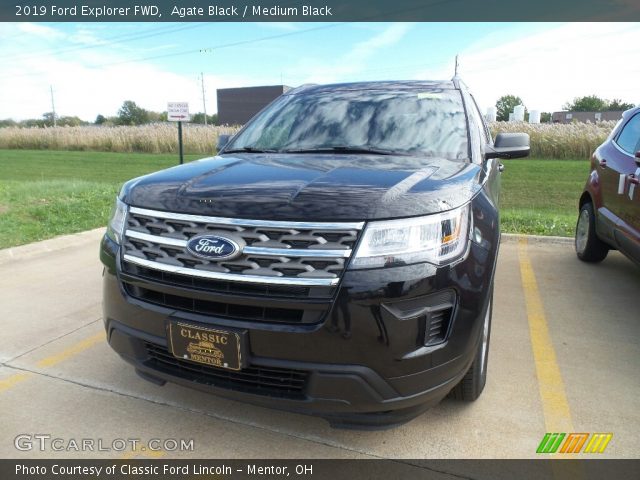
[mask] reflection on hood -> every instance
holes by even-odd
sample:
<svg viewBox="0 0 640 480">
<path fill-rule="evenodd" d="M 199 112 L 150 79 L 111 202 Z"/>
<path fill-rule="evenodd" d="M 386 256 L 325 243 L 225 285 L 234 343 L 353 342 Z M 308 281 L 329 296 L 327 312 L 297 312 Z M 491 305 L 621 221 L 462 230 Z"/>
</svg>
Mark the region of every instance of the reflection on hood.
<svg viewBox="0 0 640 480">
<path fill-rule="evenodd" d="M 146 208 L 214 216 L 279 220 L 356 221 L 414 216 L 440 212 L 466 203 L 481 187 L 482 170 L 476 165 L 467 162 L 405 156 L 318 154 L 235 154 L 201 160 L 145 176 L 130 182 L 124 187 L 124 200 L 131 205 Z"/>
</svg>

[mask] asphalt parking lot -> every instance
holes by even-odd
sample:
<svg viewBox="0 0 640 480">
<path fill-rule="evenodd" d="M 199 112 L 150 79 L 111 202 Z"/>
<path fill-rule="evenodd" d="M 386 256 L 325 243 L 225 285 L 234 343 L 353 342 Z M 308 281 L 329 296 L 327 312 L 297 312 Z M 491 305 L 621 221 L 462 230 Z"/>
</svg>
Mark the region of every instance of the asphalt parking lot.
<svg viewBox="0 0 640 480">
<path fill-rule="evenodd" d="M 333 430 L 321 419 L 254 407 L 172 385 L 158 387 L 139 378 L 106 344 L 101 316 L 101 265 L 98 259 L 98 241 L 103 231 L 97 230 L 0 252 L 0 302 L 2 309 L 0 344 L 0 456 L 6 458 L 119 458 L 532 458 L 545 432 L 607 432 L 614 433 L 603 458 L 635 458 L 640 450 L 640 318 L 637 299 L 640 292 L 640 270 L 615 251 L 600 265 L 586 265 L 576 260 L 571 243 L 512 238 L 503 240 L 498 267 L 487 387 L 481 398 L 473 404 L 462 404 L 449 399 L 404 426 L 384 431 Z M 43 434 L 62 439 L 101 439 L 110 447 L 114 439 L 193 439 L 193 450 L 171 451 L 172 444 L 158 451 L 117 450 L 85 452 L 41 450 L 20 451 L 13 442 L 20 434 Z"/>
</svg>

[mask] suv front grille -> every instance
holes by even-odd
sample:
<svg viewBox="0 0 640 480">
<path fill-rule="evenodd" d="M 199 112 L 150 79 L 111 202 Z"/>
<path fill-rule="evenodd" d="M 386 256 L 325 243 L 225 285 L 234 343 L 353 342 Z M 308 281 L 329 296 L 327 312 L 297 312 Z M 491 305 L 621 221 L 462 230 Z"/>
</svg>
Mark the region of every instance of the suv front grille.
<svg viewBox="0 0 640 480">
<path fill-rule="evenodd" d="M 128 214 L 124 242 L 124 261 L 140 266 L 165 272 L 208 279 L 276 285 L 317 286 L 336 286 L 350 257 L 363 223 L 326 223 L 282 222 L 230 219 L 163 212 L 131 207 Z M 190 254 L 185 247 L 188 240 L 196 235 L 214 234 L 239 236 L 246 243 L 240 256 L 230 260 L 213 260 L 198 258 Z"/>
<path fill-rule="evenodd" d="M 238 371 L 228 370 L 212 367 L 176 358 L 166 348 L 145 341 L 145 348 L 149 358 L 145 363 L 153 369 L 175 376 L 187 379 L 197 383 L 232 390 L 267 396 L 300 400 L 305 399 L 305 392 L 309 373 L 305 371 L 271 367 L 251 366 Z"/>
<path fill-rule="evenodd" d="M 129 296 L 147 304 L 196 315 L 234 320 L 295 324 L 313 324 L 321 322 L 329 310 L 339 282 L 363 223 L 313 223 L 240 220 L 161 212 L 131 207 L 127 217 L 121 257 L 120 278 L 123 288 Z M 219 261 L 197 258 L 189 253 L 185 245 L 194 235 L 214 233 L 242 239 L 246 244 L 237 258 Z"/>
</svg>

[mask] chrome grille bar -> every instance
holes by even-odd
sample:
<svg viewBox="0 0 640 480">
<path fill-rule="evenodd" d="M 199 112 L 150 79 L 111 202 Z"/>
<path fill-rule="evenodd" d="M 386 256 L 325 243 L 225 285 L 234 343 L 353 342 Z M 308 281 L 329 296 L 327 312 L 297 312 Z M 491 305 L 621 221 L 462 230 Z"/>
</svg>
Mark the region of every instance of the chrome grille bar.
<svg viewBox="0 0 640 480">
<path fill-rule="evenodd" d="M 334 286 L 338 284 L 340 280 L 339 278 L 313 278 L 262 276 L 214 272 L 165 264 L 136 257 L 128 254 L 124 254 L 122 259 L 128 262 L 145 267 L 170 273 L 202 278 L 237 282 L 278 285 L 301 286 Z"/>
<path fill-rule="evenodd" d="M 364 227 L 364 222 L 326 223 L 283 221 L 255 220 L 227 218 L 223 217 L 215 217 L 187 214 L 181 214 L 169 212 L 151 210 L 137 207 L 130 207 L 130 213 L 142 215 L 157 218 L 215 224 L 268 228 L 295 229 L 310 230 L 314 229 L 329 230 L 343 230 L 347 229 L 360 230 Z"/>
<path fill-rule="evenodd" d="M 242 251 L 247 255 L 260 256 L 282 256 L 306 258 L 348 258 L 351 254 L 351 249 L 340 250 L 302 249 L 296 249 L 274 248 L 245 246 Z M 131 230 L 126 230 L 125 236 L 131 238 L 150 242 L 158 244 L 186 248 L 187 240 L 177 239 L 169 237 L 148 234 Z"/>
</svg>

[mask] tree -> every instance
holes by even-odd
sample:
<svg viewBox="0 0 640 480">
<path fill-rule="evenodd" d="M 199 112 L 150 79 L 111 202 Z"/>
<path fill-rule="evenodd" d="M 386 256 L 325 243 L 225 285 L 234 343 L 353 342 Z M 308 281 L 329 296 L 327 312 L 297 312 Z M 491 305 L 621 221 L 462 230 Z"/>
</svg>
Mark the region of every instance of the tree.
<svg viewBox="0 0 640 480">
<path fill-rule="evenodd" d="M 590 96 L 579 97 L 574 99 L 573 102 L 568 102 L 562 107 L 566 110 L 572 111 L 593 112 L 616 111 L 620 111 L 627 110 L 634 107 L 634 105 L 618 99 L 611 100 L 603 99 L 595 95 L 588 95 Z"/>
<path fill-rule="evenodd" d="M 20 122 L 20 126 L 27 127 L 39 127 L 41 128 L 46 126 L 45 120 L 41 119 L 27 119 Z"/>
<path fill-rule="evenodd" d="M 497 115 L 497 121 L 509 121 L 509 114 L 513 111 L 515 107 L 519 105 L 523 105 L 522 99 L 520 97 L 512 95 L 504 95 L 498 99 L 496 103 Z"/>
<path fill-rule="evenodd" d="M 584 112 L 598 112 L 605 111 L 608 106 L 608 101 L 595 95 L 586 96 L 574 98 L 573 102 L 567 102 L 562 108 L 569 111 Z"/>
<path fill-rule="evenodd" d="M 618 99 L 614 99 L 608 103 L 608 111 L 623 111 L 628 110 L 635 107 L 636 106 L 630 103 L 623 102 L 622 100 Z"/>
<path fill-rule="evenodd" d="M 80 117 L 74 116 L 63 116 L 58 119 L 57 124 L 59 126 L 76 126 L 87 125 L 89 122 L 84 121 L 79 118 Z"/>
<path fill-rule="evenodd" d="M 146 109 L 139 107 L 134 101 L 126 100 L 122 105 L 118 112 L 118 125 L 141 125 L 149 122 L 149 114 Z"/>
<path fill-rule="evenodd" d="M 203 112 L 199 112 L 192 115 L 191 116 L 191 123 L 202 124 L 204 124 L 204 114 Z M 217 122 L 217 114 L 212 114 L 214 115 L 207 115 L 207 121 L 208 125 L 215 125 Z"/>
<path fill-rule="evenodd" d="M 44 120 L 44 125 L 54 126 L 54 113 L 52 112 L 45 112 L 42 116 Z M 55 119 L 57 121 L 59 117 L 56 114 Z"/>
<path fill-rule="evenodd" d="M 547 123 L 551 122 L 552 118 L 552 114 L 549 112 L 541 112 L 541 116 L 540 119 L 541 123 Z"/>
<path fill-rule="evenodd" d="M 94 122 L 94 124 L 98 125 L 102 125 L 108 120 L 103 115 L 99 114 L 98 114 Z"/>
<path fill-rule="evenodd" d="M 149 123 L 153 123 L 160 122 L 162 117 L 162 113 L 158 112 L 150 111 L 148 111 L 148 121 Z"/>
</svg>

